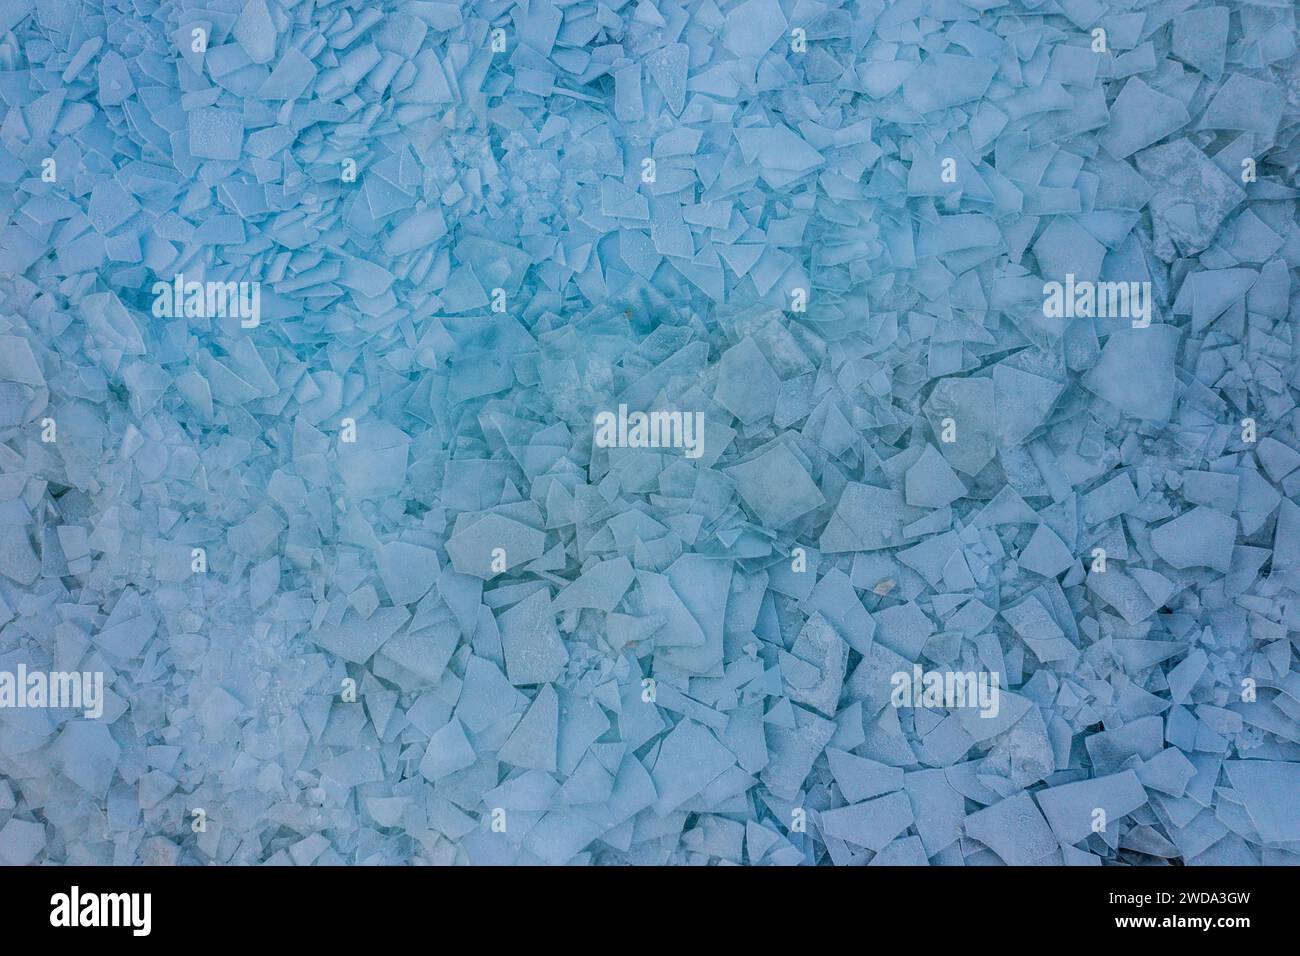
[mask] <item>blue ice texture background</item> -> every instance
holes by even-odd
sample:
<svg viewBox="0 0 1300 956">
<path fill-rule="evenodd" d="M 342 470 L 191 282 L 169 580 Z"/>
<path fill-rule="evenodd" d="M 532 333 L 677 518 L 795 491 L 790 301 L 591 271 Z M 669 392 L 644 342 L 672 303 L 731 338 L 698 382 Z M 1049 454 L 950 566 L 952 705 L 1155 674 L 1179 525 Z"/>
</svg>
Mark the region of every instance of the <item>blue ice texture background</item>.
<svg viewBox="0 0 1300 956">
<path fill-rule="evenodd" d="M 1300 862 L 1300 347 L 1297 314 L 1300 76 L 1291 0 L 210 0 L 0 0 L 0 671 L 104 674 L 103 714 L 55 706 L 0 706 L 0 862 L 106 864 L 1283 864 Z M 701 452 L 595 436 L 597 415 L 702 414 Z M 897 700 L 897 674 L 996 678 L 996 715 L 949 698 Z"/>
</svg>

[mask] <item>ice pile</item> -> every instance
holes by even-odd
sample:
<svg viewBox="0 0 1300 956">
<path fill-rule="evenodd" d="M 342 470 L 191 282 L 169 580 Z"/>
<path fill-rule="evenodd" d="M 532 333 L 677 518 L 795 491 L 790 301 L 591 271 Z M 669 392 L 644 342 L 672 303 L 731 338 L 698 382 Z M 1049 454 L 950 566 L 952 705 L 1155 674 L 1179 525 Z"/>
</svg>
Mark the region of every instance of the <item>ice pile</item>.
<svg viewBox="0 0 1300 956">
<path fill-rule="evenodd" d="M 0 862 L 965 864 L 1296 863 L 1300 852 L 1300 360 L 1296 8 L 1287 0 L 608 0 L 118 3 L 0 0 L 0 669 L 104 672 L 105 713 L 0 706 Z M 980 678 L 989 707 L 898 689 L 931 674 Z M 621 413 L 610 442 L 594 440 L 599 413 Z M 700 414 L 699 455 L 683 438 Z"/>
</svg>

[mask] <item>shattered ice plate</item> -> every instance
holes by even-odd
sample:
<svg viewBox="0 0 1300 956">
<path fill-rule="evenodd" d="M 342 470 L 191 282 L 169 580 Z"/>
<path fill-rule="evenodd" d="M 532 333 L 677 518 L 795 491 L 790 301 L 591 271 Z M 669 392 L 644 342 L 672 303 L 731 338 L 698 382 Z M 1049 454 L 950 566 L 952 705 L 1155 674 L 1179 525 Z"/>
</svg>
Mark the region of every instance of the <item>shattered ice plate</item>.
<svg viewBox="0 0 1300 956">
<path fill-rule="evenodd" d="M 156 5 L 0 0 L 0 860 L 0 864 L 1275 865 L 1300 863 L 1300 282 L 1297 10 L 1281 0 L 699 0 L 329 3 L 247 0 Z"/>
</svg>

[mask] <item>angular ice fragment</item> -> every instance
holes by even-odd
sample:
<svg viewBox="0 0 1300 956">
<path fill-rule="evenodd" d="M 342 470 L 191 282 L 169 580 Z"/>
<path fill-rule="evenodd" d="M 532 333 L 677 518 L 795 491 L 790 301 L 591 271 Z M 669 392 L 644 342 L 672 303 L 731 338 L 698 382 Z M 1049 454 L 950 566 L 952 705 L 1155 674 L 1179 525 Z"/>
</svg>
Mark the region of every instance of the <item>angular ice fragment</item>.
<svg viewBox="0 0 1300 956">
<path fill-rule="evenodd" d="M 1244 130 L 1271 137 L 1276 133 L 1284 100 L 1283 92 L 1273 83 L 1234 72 L 1221 86 L 1205 110 L 1197 129 Z"/>
<path fill-rule="evenodd" d="M 230 110 L 205 107 L 190 112 L 188 116 L 189 132 L 189 150 L 194 157 L 221 160 L 235 160 L 241 156 L 244 131 L 244 121 L 241 115 Z"/>
<path fill-rule="evenodd" d="M 958 472 L 974 476 L 997 454 L 995 389 L 991 378 L 980 378 L 944 378 L 935 385 L 924 407 L 926 416 L 939 442 L 939 450 Z M 953 440 L 943 440 L 946 434 Z"/>
<path fill-rule="evenodd" d="M 1177 254 L 1190 255 L 1206 249 L 1226 217 L 1246 196 L 1240 185 L 1216 166 L 1205 154 L 1186 138 L 1145 149 L 1136 158 L 1139 171 L 1148 182 L 1157 187 L 1157 191 L 1150 201 L 1150 210 L 1155 230 L 1155 251 L 1164 261 L 1171 261 Z"/>
<path fill-rule="evenodd" d="M 46 845 L 46 838 L 44 826 L 36 822 L 22 820 L 12 816 L 0 831 L 0 864 L 7 866 L 25 866 L 35 861 Z"/>
<path fill-rule="evenodd" d="M 543 587 L 499 616 L 498 621 L 508 678 L 515 686 L 552 682 L 559 676 L 569 658 L 555 624 L 553 607 L 547 591 Z"/>
<path fill-rule="evenodd" d="M 276 30 L 264 0 L 247 0 L 233 27 L 232 34 L 253 63 L 262 64 L 268 63 L 274 57 L 276 45 Z"/>
<path fill-rule="evenodd" d="M 110 49 L 101 55 L 97 70 L 99 92 L 98 96 L 100 104 L 104 106 L 119 105 L 134 92 L 135 88 L 127 63 L 118 52 Z"/>
<path fill-rule="evenodd" d="M 351 611 L 347 612 L 338 624 L 326 624 L 311 634 L 312 640 L 337 656 L 354 663 L 364 663 L 410 619 L 410 614 L 404 607 L 382 608 L 366 619 Z"/>
<path fill-rule="evenodd" d="M 1182 331 L 1172 325 L 1152 325 L 1145 328 L 1122 328 L 1111 334 L 1096 365 L 1086 373 L 1082 381 L 1087 388 L 1129 415 L 1146 421 L 1163 422 L 1168 420 L 1173 411 L 1177 385 L 1174 363 Z"/>
<path fill-rule="evenodd" d="M 1128 80 L 1111 108 L 1109 122 L 1098 136 L 1099 143 L 1116 159 L 1122 159 L 1168 136 L 1190 122 L 1190 117 L 1182 102 L 1152 88 L 1136 76 Z"/>
<path fill-rule="evenodd" d="M 849 647 L 821 614 L 814 613 L 805 622 L 788 655 L 783 654 L 783 672 L 786 693 L 793 701 L 813 707 L 829 717 L 835 717 L 847 663 Z M 807 664 L 807 676 L 797 664 Z"/>
<path fill-rule="evenodd" d="M 1151 545 L 1158 555 L 1175 568 L 1209 567 L 1226 574 L 1230 569 L 1237 532 L 1237 521 L 1230 516 L 1204 506 L 1199 506 L 1151 530 Z"/>
<path fill-rule="evenodd" d="M 454 715 L 470 733 L 479 734 L 500 720 L 522 709 L 526 699 L 523 694 L 515 691 L 495 664 L 478 656 L 471 656 L 467 664 L 459 698 Z"/>
<path fill-rule="evenodd" d="M 1057 838 L 1027 792 L 1022 792 L 966 817 L 965 823 L 966 833 L 991 849 L 1007 864 L 1013 866 L 1027 866 L 1039 863 L 1059 849 Z"/>
<path fill-rule="evenodd" d="M 903 101 L 911 108 L 922 113 L 958 105 L 983 96 L 997 70 L 997 64 L 992 59 L 958 56 L 945 53 L 933 53 L 922 59 L 920 66 L 903 82 Z"/>
<path fill-rule="evenodd" d="M 1057 534 L 1045 524 L 1040 524 L 1020 554 L 1019 562 L 1022 567 L 1047 577 L 1055 577 L 1076 562 L 1075 558 Z"/>
<path fill-rule="evenodd" d="M 866 802 L 822 812 L 820 816 L 820 829 L 825 835 L 876 851 L 882 849 L 913 823 L 913 812 L 907 796 L 901 792 L 895 792 Z"/>
<path fill-rule="evenodd" d="M 476 758 L 473 747 L 469 741 L 459 720 L 454 717 L 431 736 L 424 755 L 419 764 L 419 772 L 427 780 L 435 782 L 452 773 L 472 765 Z"/>
<path fill-rule="evenodd" d="M 851 551 L 868 551 L 901 546 L 905 542 L 904 527 L 919 518 L 924 512 L 905 503 L 904 495 L 890 489 L 854 483 L 845 486 L 838 503 L 822 534 L 819 544 L 821 550 L 828 553 Z"/>
<path fill-rule="evenodd" d="M 557 613 L 576 608 L 593 608 L 608 612 L 613 611 L 635 578 L 635 572 L 627 558 L 621 556 L 612 560 L 598 563 L 584 572 L 581 576 L 557 595 L 551 608 Z"/>
<path fill-rule="evenodd" d="M 1229 20 L 1229 11 L 1226 7 L 1215 6 L 1193 10 L 1187 10 L 1174 17 L 1172 35 L 1172 52 L 1177 57 L 1217 81 L 1223 71 L 1228 40 Z"/>
<path fill-rule="evenodd" d="M 747 164 L 759 166 L 759 173 L 773 190 L 783 188 L 824 163 L 824 157 L 806 141 L 786 126 L 778 125 L 771 127 L 758 127 L 735 129 L 734 134 Z M 775 0 L 750 0 L 754 3 L 772 2 L 775 7 Z"/>
<path fill-rule="evenodd" d="M 1300 790 L 1300 763 L 1271 760 L 1229 760 L 1222 763 L 1227 777 L 1263 841 L 1267 843 L 1293 842 L 1300 838 L 1300 815 L 1295 812 L 1294 797 Z"/>
<path fill-rule="evenodd" d="M 942 509 L 967 493 L 967 488 L 933 445 L 927 444 L 918 460 L 907 470 L 905 484 L 907 505 Z"/>
<path fill-rule="evenodd" d="M 707 728 L 690 719 L 683 719 L 664 739 L 658 753 L 658 758 L 649 771 L 659 797 L 654 808 L 658 814 L 663 815 L 671 812 L 700 791 L 735 763 L 735 757 Z"/>
<path fill-rule="evenodd" d="M 67 723 L 58 739 L 52 746 L 59 759 L 63 775 L 98 800 L 103 800 L 116 773 L 121 749 L 105 724 L 92 720 L 77 719 Z"/>
<path fill-rule="evenodd" d="M 747 0 L 728 11 L 723 32 L 723 43 L 731 52 L 740 57 L 757 58 L 763 56 L 786 30 L 787 21 L 777 0 Z"/>
<path fill-rule="evenodd" d="M 386 590 L 395 605 L 414 604 L 428 592 L 439 574 L 439 567 L 436 552 L 420 546 L 404 542 L 388 542 L 375 551 L 375 559 Z"/>
<path fill-rule="evenodd" d="M 550 684 L 543 684 L 533 701 L 498 753 L 499 759 L 514 766 L 552 772 L 556 771 L 559 712 L 558 697 Z"/>
<path fill-rule="evenodd" d="M 1035 794 L 1037 802 L 1053 831 L 1063 843 L 1076 844 L 1092 833 L 1097 810 L 1102 811 L 1107 826 L 1116 826 L 1122 818 L 1147 803 L 1147 794 L 1133 770 L 1113 774 L 1050 787 Z"/>
<path fill-rule="evenodd" d="M 832 748 L 827 748 L 826 753 L 831 772 L 845 799 L 850 803 L 857 803 L 875 796 L 902 789 L 904 781 L 903 770 Z"/>
<path fill-rule="evenodd" d="M 685 104 L 688 68 L 690 49 L 685 44 L 675 43 L 666 46 L 647 55 L 644 62 L 651 76 L 663 95 L 671 111 L 675 114 L 681 114 Z"/>
<path fill-rule="evenodd" d="M 729 468 L 725 472 L 735 483 L 740 496 L 764 524 L 770 527 L 779 528 L 823 504 L 825 500 L 802 463 L 784 444 L 776 444 L 755 458 Z"/>
<path fill-rule="evenodd" d="M 795 727 L 787 728 L 768 723 L 765 727 L 770 760 L 759 776 L 761 781 L 772 794 L 783 800 L 793 799 L 802 787 L 814 763 L 836 731 L 836 724 L 799 707 L 794 707 Z"/>
<path fill-rule="evenodd" d="M 718 383 L 714 399 L 747 425 L 769 418 L 775 410 L 780 381 L 761 351 L 752 338 L 745 338 L 722 354 L 718 369 Z"/>
<path fill-rule="evenodd" d="M 545 552 L 546 536 L 544 532 L 501 514 L 491 513 L 481 516 L 463 515 L 457 520 L 455 529 L 446 546 L 452 567 L 459 573 L 488 580 L 503 572 L 535 560 Z"/>
</svg>

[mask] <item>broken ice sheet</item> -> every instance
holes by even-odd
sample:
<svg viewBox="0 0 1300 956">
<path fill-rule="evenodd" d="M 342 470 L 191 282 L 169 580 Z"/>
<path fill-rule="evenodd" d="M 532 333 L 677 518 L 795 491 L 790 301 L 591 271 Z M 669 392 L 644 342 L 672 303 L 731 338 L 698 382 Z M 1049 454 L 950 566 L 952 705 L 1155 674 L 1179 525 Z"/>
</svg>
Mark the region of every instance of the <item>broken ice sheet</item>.
<svg viewBox="0 0 1300 956">
<path fill-rule="evenodd" d="M 489 514 L 478 516 L 465 514 L 460 518 L 445 545 L 454 569 L 460 573 L 488 579 L 515 566 L 535 560 L 541 556 L 545 547 L 545 533 L 505 514 Z"/>
<path fill-rule="evenodd" d="M 746 162 L 756 165 L 764 181 L 772 188 L 781 188 L 801 178 L 824 163 L 823 157 L 801 137 L 786 126 L 779 125 L 764 129 L 750 129 L 736 130 L 735 135 Z"/>
<path fill-rule="evenodd" d="M 922 510 L 906 505 L 902 495 L 889 489 L 853 483 L 846 486 L 820 540 L 821 549 L 828 552 L 867 551 L 900 546 L 905 540 L 903 528 L 923 514 Z"/>
<path fill-rule="evenodd" d="M 792 700 L 812 707 L 832 718 L 837 710 L 847 662 L 849 647 L 822 616 L 814 613 L 805 623 L 788 654 L 782 654 L 782 668 L 787 694 Z"/>
<path fill-rule="evenodd" d="M 0 4 L 6 53 L 0 125 L 0 459 L 0 661 L 106 672 L 104 713 L 0 707 L 0 858 L 7 862 L 844 864 L 1294 862 L 1297 838 L 1290 806 L 1300 695 L 1291 634 L 1300 563 L 1292 272 L 1300 262 L 1292 166 L 1294 22 L 1286 5 L 1189 2 L 1127 13 L 1084 2 L 836 4 L 420 3 L 385 11 L 241 1 L 228 10 L 145 18 L 113 9 L 83 17 L 65 3 Z M 623 402 L 633 411 L 700 411 L 704 452 L 596 446 L 592 414 Z M 915 666 L 1000 676 L 998 712 L 893 704 L 892 677 Z M 258 322 L 155 301 L 181 275 L 210 294 L 255 289 Z M 1094 282 L 1093 314 L 1048 315 L 1043 284 Z M 205 833 L 175 840 L 196 793 L 225 808 Z"/>
<path fill-rule="evenodd" d="M 1174 362 L 1181 333 L 1179 329 L 1168 325 L 1153 325 L 1147 328 L 1119 329 L 1109 337 L 1097 363 L 1082 380 L 1087 388 L 1128 414 L 1141 419 L 1158 422 L 1167 420 L 1173 410 L 1176 394 L 1176 375 Z"/>
<path fill-rule="evenodd" d="M 750 460 L 727 469 L 726 473 L 736 484 L 738 492 L 765 525 L 780 527 L 822 505 L 824 498 L 801 461 L 785 444 L 777 444 Z"/>
<path fill-rule="evenodd" d="M 393 603 L 397 605 L 412 604 L 419 600 L 432 586 L 438 574 L 438 563 L 436 553 L 427 548 L 403 542 L 390 542 L 376 551 L 375 557 L 381 577 Z"/>
<path fill-rule="evenodd" d="M 823 812 L 820 818 L 820 827 L 826 835 L 847 841 L 861 847 L 877 851 L 881 850 L 912 824 L 914 817 L 907 797 L 900 792 L 891 794 L 861 803 Z"/>
<path fill-rule="evenodd" d="M 1065 784 L 1043 790 L 1037 794 L 1037 802 L 1053 831 L 1063 843 L 1077 844 L 1093 832 L 1099 821 L 1116 821 L 1147 803 L 1147 794 L 1132 770 L 1107 776 Z"/>
<path fill-rule="evenodd" d="M 965 821 L 965 830 L 972 837 L 991 849 L 1008 865 L 1017 866 L 1033 865 L 1059 850 L 1057 838 L 1028 794 L 1023 792 L 970 815 Z"/>
<path fill-rule="evenodd" d="M 1232 546 L 1237 534 L 1237 524 L 1233 518 L 1211 508 L 1201 506 L 1194 508 L 1153 530 L 1151 534 L 1151 545 L 1158 555 L 1173 567 L 1179 569 L 1195 566 L 1211 567 L 1221 572 L 1230 570 Z"/>
<path fill-rule="evenodd" d="M 545 588 L 521 601 L 499 617 L 500 638 L 506 664 L 506 672 L 512 684 L 521 685 L 552 682 L 557 677 L 569 658 L 555 625 L 552 604 Z"/>
<path fill-rule="evenodd" d="M 1112 107 L 1108 125 L 1099 137 L 1100 144 L 1115 158 L 1122 159 L 1180 129 L 1189 122 L 1190 116 L 1181 102 L 1149 86 L 1139 77 L 1133 77 L 1125 84 Z"/>
<path fill-rule="evenodd" d="M 620 556 L 614 560 L 600 563 L 583 572 L 581 576 L 558 594 L 552 604 L 552 611 L 559 612 L 572 608 L 589 607 L 612 612 L 633 581 L 635 573 L 628 559 Z"/>
</svg>

